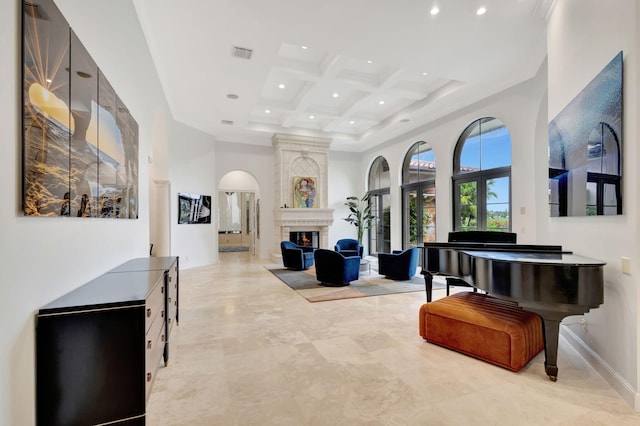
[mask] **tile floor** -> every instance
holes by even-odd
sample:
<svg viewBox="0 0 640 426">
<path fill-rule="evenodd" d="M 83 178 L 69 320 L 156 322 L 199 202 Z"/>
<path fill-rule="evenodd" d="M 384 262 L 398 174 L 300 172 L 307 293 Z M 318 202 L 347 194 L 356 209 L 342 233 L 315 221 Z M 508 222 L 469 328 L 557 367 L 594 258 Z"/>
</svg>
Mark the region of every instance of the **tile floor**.
<svg viewBox="0 0 640 426">
<path fill-rule="evenodd" d="M 418 335 L 418 309 L 424 302 L 424 293 L 418 292 L 326 302 L 310 303 L 283 284 L 247 253 L 220 253 L 221 264 L 180 271 L 180 321 L 171 338 L 169 367 L 160 368 L 148 404 L 147 425 L 289 425 L 293 426 L 398 425 L 640 425 L 640 414 L 629 407 L 593 369 L 561 337 L 558 362 L 560 369 L 558 383 L 549 382 L 544 373 L 544 357 L 541 353 L 521 372 L 515 373 L 427 343 Z M 444 297 L 444 290 L 436 290 L 434 297 Z"/>
</svg>

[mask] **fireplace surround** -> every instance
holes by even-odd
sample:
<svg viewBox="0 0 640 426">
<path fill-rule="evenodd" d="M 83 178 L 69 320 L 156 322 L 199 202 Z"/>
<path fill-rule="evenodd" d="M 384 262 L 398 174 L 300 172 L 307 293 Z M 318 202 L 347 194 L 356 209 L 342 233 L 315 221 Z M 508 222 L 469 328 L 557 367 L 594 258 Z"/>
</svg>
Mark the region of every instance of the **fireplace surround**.
<svg viewBox="0 0 640 426">
<path fill-rule="evenodd" d="M 291 241 L 291 233 L 315 233 L 317 237 L 317 248 L 329 248 L 328 233 L 329 226 L 333 224 L 333 217 L 334 209 L 328 208 L 328 153 L 331 139 L 283 134 L 273 134 L 272 143 L 275 152 L 275 199 L 274 220 L 276 239 L 272 252 L 275 257 L 280 258 L 280 241 Z M 315 198 L 314 207 L 291 208 L 294 204 L 294 183 L 300 181 L 300 177 L 311 177 L 315 183 Z"/>
</svg>

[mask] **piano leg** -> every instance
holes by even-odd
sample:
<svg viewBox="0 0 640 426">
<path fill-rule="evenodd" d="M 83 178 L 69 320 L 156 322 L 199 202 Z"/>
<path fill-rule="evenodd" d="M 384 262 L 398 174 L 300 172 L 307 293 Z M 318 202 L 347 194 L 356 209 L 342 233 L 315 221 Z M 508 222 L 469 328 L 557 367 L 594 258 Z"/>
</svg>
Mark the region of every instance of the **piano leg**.
<svg viewBox="0 0 640 426">
<path fill-rule="evenodd" d="M 559 328 L 562 318 L 558 319 L 545 317 L 541 315 L 543 323 L 544 329 L 545 353 L 545 371 L 550 380 L 554 382 L 557 381 L 558 374 L 557 359 L 559 335 Z"/>
<path fill-rule="evenodd" d="M 426 299 L 427 303 L 428 303 L 432 301 L 432 288 L 433 276 L 430 272 L 426 271 L 422 271 L 423 276 L 424 274 L 425 283 Z"/>
</svg>

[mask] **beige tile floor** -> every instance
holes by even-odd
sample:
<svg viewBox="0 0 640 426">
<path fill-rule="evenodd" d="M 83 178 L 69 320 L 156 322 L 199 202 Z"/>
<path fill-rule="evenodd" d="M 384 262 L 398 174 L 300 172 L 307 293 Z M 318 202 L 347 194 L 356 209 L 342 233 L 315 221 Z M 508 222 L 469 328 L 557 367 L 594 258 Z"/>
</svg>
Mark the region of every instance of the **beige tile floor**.
<svg viewBox="0 0 640 426">
<path fill-rule="evenodd" d="M 310 304 L 263 268 L 263 264 L 246 253 L 221 253 L 220 265 L 181 270 L 180 321 L 172 336 L 169 365 L 160 369 L 148 402 L 147 425 L 368 425 L 640 425 L 640 414 L 629 407 L 585 361 L 561 337 L 558 364 L 560 369 L 558 383 L 549 382 L 544 373 L 542 353 L 520 372 L 515 373 L 427 343 L 418 335 L 418 309 L 424 301 L 424 293 L 418 292 Z M 444 290 L 438 290 L 433 297 L 444 297 Z"/>
</svg>

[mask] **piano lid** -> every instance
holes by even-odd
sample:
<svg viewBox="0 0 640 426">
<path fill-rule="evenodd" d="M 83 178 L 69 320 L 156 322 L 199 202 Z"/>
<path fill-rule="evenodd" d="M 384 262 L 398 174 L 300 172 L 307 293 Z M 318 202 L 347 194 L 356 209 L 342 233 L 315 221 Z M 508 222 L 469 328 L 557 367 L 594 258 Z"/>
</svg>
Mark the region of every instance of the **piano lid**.
<svg viewBox="0 0 640 426">
<path fill-rule="evenodd" d="M 469 250 L 461 250 L 462 253 L 473 257 L 487 259 L 495 261 L 501 261 L 513 263 L 546 264 L 569 266 L 604 266 L 606 262 L 565 252 L 553 253 L 527 252 L 491 251 Z"/>
<path fill-rule="evenodd" d="M 468 242 L 433 242 L 431 243 L 424 243 L 421 247 L 427 251 L 431 249 L 462 250 L 498 251 L 521 252 L 563 252 L 561 245 L 546 245 L 524 244 L 502 243 Z"/>
</svg>

